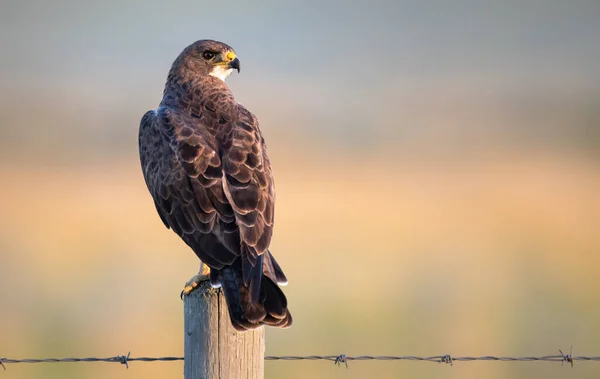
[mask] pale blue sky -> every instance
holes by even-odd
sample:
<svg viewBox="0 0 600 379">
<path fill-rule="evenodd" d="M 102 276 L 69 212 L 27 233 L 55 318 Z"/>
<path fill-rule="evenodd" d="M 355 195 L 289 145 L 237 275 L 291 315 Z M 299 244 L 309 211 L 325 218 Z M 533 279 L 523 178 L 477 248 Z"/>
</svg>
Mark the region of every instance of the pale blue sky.
<svg viewBox="0 0 600 379">
<path fill-rule="evenodd" d="M 277 1 L 102 1 L 3 1 L 0 16 L 0 85 L 0 136 L 9 146 L 53 139 L 53 131 L 71 131 L 70 138 L 95 138 L 106 143 L 135 137 L 139 115 L 158 104 L 168 68 L 181 49 L 198 38 L 220 39 L 235 48 L 242 62 L 242 73 L 228 80 L 238 99 L 259 115 L 265 130 L 273 129 L 273 134 L 303 131 L 316 132 L 344 143 L 371 138 L 403 142 L 417 130 L 427 130 L 433 136 L 442 125 L 426 118 L 447 111 L 486 114 L 496 122 L 506 115 L 510 119 L 524 112 L 533 114 L 528 124 L 535 136 L 546 120 L 538 115 L 561 104 L 581 106 L 584 113 L 596 108 L 600 91 L 600 1 L 515 1 L 493 2 L 471 1 L 311 1 L 288 3 Z M 444 119 L 456 126 L 466 115 L 449 113 Z M 572 120 L 560 121 L 555 130 L 571 131 Z M 506 128 L 524 129 L 518 123 L 507 119 Z M 488 108 L 493 106 L 500 115 L 491 114 Z"/>
</svg>

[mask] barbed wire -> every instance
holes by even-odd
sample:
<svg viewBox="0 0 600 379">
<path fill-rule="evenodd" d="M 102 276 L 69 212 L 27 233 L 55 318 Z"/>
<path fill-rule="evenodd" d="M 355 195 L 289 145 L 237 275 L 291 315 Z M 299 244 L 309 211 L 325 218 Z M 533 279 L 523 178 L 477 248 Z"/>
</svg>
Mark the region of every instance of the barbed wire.
<svg viewBox="0 0 600 379">
<path fill-rule="evenodd" d="M 263 359 L 273 361 L 290 361 L 319 360 L 331 361 L 340 367 L 343 363 L 348 369 L 348 361 L 365 361 L 369 360 L 382 361 L 398 361 L 402 360 L 411 361 L 418 361 L 451 364 L 449 365 L 453 366 L 455 362 L 488 361 L 517 362 L 532 362 L 539 361 L 568 363 L 573 367 L 574 361 L 600 361 L 600 356 L 573 356 L 571 347 L 569 354 L 565 354 L 559 349 L 560 355 L 503 357 L 504 356 L 462 356 L 454 357 L 448 354 L 435 356 L 373 356 L 369 355 L 353 356 L 349 356 L 344 354 L 323 356 L 318 355 L 302 356 L 265 356 Z M 20 363 L 53 363 L 76 362 L 104 362 L 124 364 L 129 369 L 129 362 L 138 361 L 144 362 L 165 361 L 183 361 L 184 357 L 131 357 L 129 352 L 127 355 L 119 355 L 111 357 L 101 358 L 94 357 L 80 358 L 50 358 L 34 359 L 30 358 L 22 359 L 0 358 L 0 365 L 6 370 L 5 364 Z"/>
</svg>

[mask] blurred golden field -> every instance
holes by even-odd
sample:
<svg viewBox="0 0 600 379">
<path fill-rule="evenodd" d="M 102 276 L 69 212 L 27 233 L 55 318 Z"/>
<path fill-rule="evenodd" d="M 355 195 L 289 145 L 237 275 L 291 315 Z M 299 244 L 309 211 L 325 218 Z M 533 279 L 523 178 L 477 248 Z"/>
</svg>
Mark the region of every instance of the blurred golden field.
<svg viewBox="0 0 600 379">
<path fill-rule="evenodd" d="M 492 354 L 550 354 L 573 343 L 580 353 L 594 353 L 599 334 L 597 292 L 600 285 L 597 222 L 600 206 L 600 171 L 596 163 L 582 158 L 520 154 L 472 159 L 419 161 L 390 152 L 377 156 L 364 156 L 349 168 L 352 155 L 329 157 L 322 153 L 328 164 L 295 166 L 291 157 L 274 152 L 278 189 L 277 226 L 273 248 L 292 282 L 287 289 L 296 321 L 293 329 L 267 331 L 267 354 Z M 172 232 L 166 230 L 155 213 L 135 159 L 88 165 L 39 169 L 29 166 L 2 167 L 2 313 L 9 356 L 110 356 L 130 349 L 135 356 L 183 355 L 182 303 L 177 296 L 183 283 L 197 268 L 196 258 Z M 457 364 L 454 368 L 416 363 L 352 363 L 348 373 L 327 363 L 267 362 L 267 377 L 360 377 L 374 371 L 381 379 L 403 374 L 432 375 L 480 375 L 504 377 L 526 369 L 529 374 L 551 375 L 558 367 L 536 363 L 518 367 L 487 363 Z M 25 366 L 9 365 L 8 377 L 50 377 L 50 372 L 62 377 L 162 377 L 182 374 L 180 363 L 133 363 L 129 371 L 106 364 Z M 588 370 L 584 362 L 576 370 Z"/>
<path fill-rule="evenodd" d="M 267 331 L 267 355 L 469 355 L 536 356 L 557 354 L 574 346 L 574 355 L 600 355 L 600 86 L 598 5 L 549 1 L 543 7 L 517 1 L 478 6 L 459 0 L 450 8 L 442 2 L 383 1 L 369 5 L 357 1 L 290 4 L 267 2 L 230 2 L 224 11 L 208 1 L 166 6 L 158 1 L 89 3 L 7 1 L 0 10 L 0 237 L 0 357 L 14 358 L 112 356 L 130 351 L 132 356 L 183 356 L 183 304 L 178 297 L 185 281 L 198 270 L 197 258 L 172 231 L 163 228 L 143 181 L 137 155 L 137 129 L 142 113 L 157 106 L 169 66 L 181 49 L 198 38 L 217 38 L 234 46 L 244 68 L 228 81 L 238 100 L 257 115 L 269 147 L 277 188 L 276 227 L 271 247 L 291 282 L 285 289 L 295 321 L 292 329 Z M 265 378 L 390 378 L 407 377 L 564 378 L 597 378 L 598 362 L 577 362 L 574 369 L 551 363 L 459 362 L 452 366 L 419 362 L 351 362 L 348 370 L 326 362 L 267 362 Z M 7 364 L 0 378 L 159 378 L 183 376 L 183 362 L 131 363 L 129 368 L 109 363 Z M 226 29 L 223 19 L 205 16 L 215 11 L 228 16 Z"/>
</svg>

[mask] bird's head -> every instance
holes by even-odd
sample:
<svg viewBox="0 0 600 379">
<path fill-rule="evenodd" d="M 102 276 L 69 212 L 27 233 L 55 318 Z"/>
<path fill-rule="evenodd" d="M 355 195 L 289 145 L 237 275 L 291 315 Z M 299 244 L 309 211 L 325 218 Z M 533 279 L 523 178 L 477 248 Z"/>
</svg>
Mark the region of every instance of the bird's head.
<svg viewBox="0 0 600 379">
<path fill-rule="evenodd" d="M 200 40 L 187 47 L 180 55 L 175 62 L 173 66 L 183 66 L 186 72 L 182 74 L 187 75 L 198 75 L 203 76 L 210 75 L 218 78 L 224 81 L 235 68 L 239 73 L 240 69 L 240 62 L 234 51 L 229 45 L 213 40 Z"/>
</svg>

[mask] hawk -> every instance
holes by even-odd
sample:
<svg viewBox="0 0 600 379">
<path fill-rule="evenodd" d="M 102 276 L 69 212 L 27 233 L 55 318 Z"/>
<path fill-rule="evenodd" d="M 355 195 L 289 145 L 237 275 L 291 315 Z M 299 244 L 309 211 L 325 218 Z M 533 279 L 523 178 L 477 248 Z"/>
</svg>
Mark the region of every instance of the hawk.
<svg viewBox="0 0 600 379">
<path fill-rule="evenodd" d="M 159 215 L 166 227 L 172 229 L 191 248 L 201 261 L 200 272 L 186 283 L 182 296 L 188 294 L 203 280 L 209 279 L 214 288 L 222 287 L 233 327 L 241 331 L 263 326 L 288 327 L 292 322 L 286 298 L 279 286 L 287 284 L 286 276 L 269 250 L 273 230 L 275 197 L 274 182 L 266 147 L 257 118 L 236 100 L 225 82 L 226 77 L 234 70 L 240 71 L 240 62 L 232 48 L 226 44 L 211 40 L 200 40 L 185 48 L 173 63 L 167 78 L 162 100 L 157 109 L 146 112 L 141 120 L 139 132 L 139 152 L 144 178 Z"/>
</svg>

